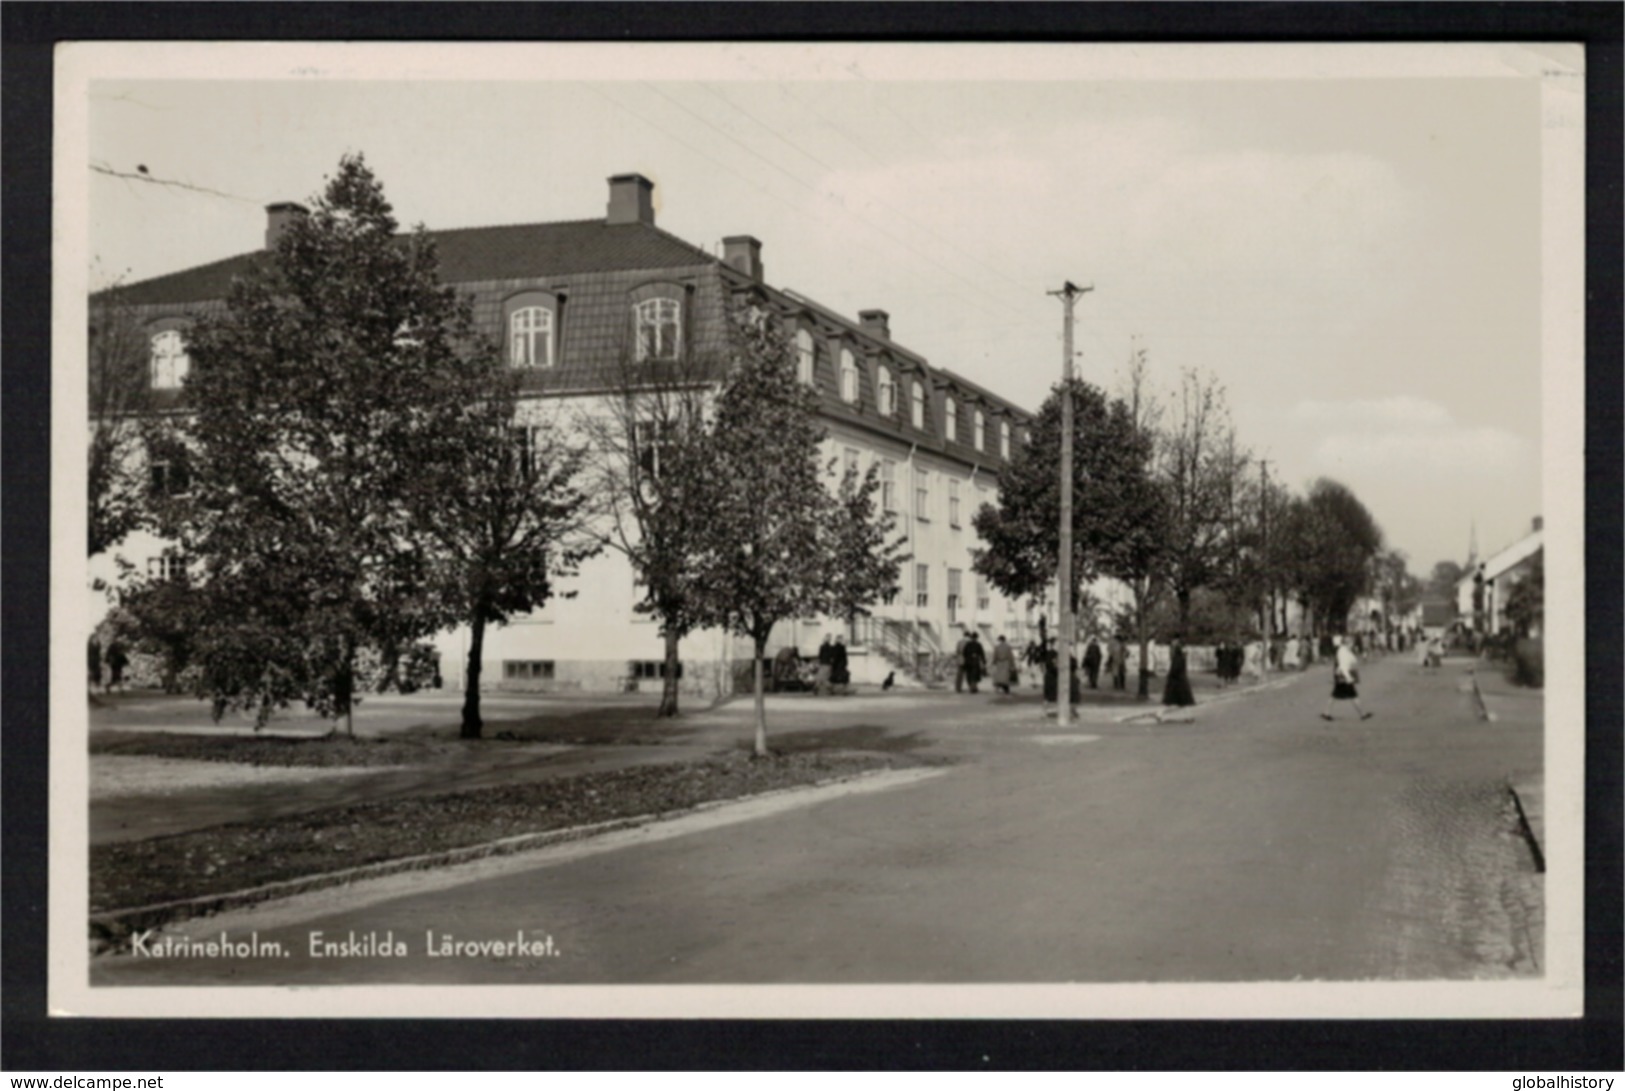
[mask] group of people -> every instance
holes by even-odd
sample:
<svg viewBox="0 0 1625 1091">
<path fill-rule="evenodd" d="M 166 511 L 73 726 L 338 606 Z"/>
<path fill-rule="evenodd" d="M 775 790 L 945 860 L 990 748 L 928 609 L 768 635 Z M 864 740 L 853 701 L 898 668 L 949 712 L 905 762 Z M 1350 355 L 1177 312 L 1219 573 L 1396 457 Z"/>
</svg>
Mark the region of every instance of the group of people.
<svg viewBox="0 0 1625 1091">
<path fill-rule="evenodd" d="M 998 637 L 992 652 L 990 671 L 987 651 L 981 643 L 979 634 L 973 629 L 967 629 L 955 649 L 955 692 L 963 692 L 967 687 L 970 693 L 977 694 L 983 677 L 989 677 L 994 688 L 1008 696 L 1019 680 L 1018 662 L 1014 649 L 1002 635 Z"/>
<path fill-rule="evenodd" d="M 837 687 L 848 687 L 851 682 L 847 650 L 843 638 L 826 636 L 817 654 L 818 663 L 815 690 L 820 695 L 827 695 Z"/>
<path fill-rule="evenodd" d="M 1221 687 L 1233 684 L 1239 680 L 1245 665 L 1247 649 L 1245 645 L 1222 639 L 1215 647 L 1215 663 L 1216 675 Z"/>
<path fill-rule="evenodd" d="M 990 657 L 976 629 L 966 627 L 954 650 L 955 692 L 977 694 L 984 678 L 990 678 L 994 688 L 1007 696 L 1019 682 L 1019 656 L 1003 635 L 998 637 Z M 1099 689 L 1102 667 L 1116 690 L 1126 689 L 1129 650 L 1121 635 L 1112 637 L 1104 648 L 1097 638 L 1089 639 L 1082 658 L 1083 677 L 1080 678 L 1078 657 L 1071 655 L 1068 666 L 1070 700 L 1075 705 L 1081 702 L 1083 678 L 1091 689 Z M 1351 637 L 1326 635 L 1321 641 L 1323 656 L 1333 660 L 1333 688 L 1319 716 L 1329 722 L 1337 702 L 1349 701 L 1361 721 L 1372 716 L 1358 702 L 1359 650 Z M 1168 662 L 1161 702 L 1165 709 L 1185 709 L 1196 704 L 1183 641 L 1176 636 L 1168 645 Z M 826 636 L 817 654 L 816 693 L 826 694 L 851 685 L 847 648 L 841 636 Z M 1041 672 L 1045 703 L 1057 703 L 1059 692 L 1059 653 L 1054 636 L 1029 646 L 1022 658 Z M 1246 664 L 1246 646 L 1224 639 L 1215 648 L 1215 670 L 1221 686 L 1237 682 Z M 1279 665 L 1293 668 L 1312 660 L 1314 647 L 1306 636 L 1272 643 L 1268 654 Z M 1435 637 L 1416 642 L 1423 667 L 1437 666 L 1442 656 L 1442 643 Z M 776 683 L 799 667 L 799 657 L 791 647 L 780 651 L 774 670 Z M 123 669 L 122 651 L 115 643 L 107 654 L 116 686 Z M 98 646 L 92 643 L 92 682 L 100 682 L 101 657 Z M 114 651 L 122 658 L 114 664 Z"/>
</svg>

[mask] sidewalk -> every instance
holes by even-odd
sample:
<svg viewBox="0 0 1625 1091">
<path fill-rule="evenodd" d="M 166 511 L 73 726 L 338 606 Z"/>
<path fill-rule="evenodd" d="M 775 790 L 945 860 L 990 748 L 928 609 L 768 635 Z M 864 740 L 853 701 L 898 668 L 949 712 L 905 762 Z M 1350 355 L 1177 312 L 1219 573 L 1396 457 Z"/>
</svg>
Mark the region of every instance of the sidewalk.
<svg viewBox="0 0 1625 1091">
<path fill-rule="evenodd" d="M 1541 729 L 1544 722 L 1544 690 L 1515 686 L 1507 681 L 1499 665 L 1481 658 L 1474 665 L 1474 677 L 1486 709 L 1492 716 L 1495 729 Z M 1543 770 L 1538 768 L 1509 769 L 1507 780 L 1538 852 L 1543 854 L 1545 849 L 1544 806 L 1545 783 Z"/>
</svg>

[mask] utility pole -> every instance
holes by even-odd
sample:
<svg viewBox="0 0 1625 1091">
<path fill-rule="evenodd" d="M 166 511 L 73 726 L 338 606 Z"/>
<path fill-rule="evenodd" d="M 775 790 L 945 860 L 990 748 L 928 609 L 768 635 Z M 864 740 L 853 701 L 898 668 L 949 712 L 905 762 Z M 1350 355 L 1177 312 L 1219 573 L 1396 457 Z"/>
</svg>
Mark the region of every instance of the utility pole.
<svg viewBox="0 0 1625 1091">
<path fill-rule="evenodd" d="M 1264 602 L 1267 620 L 1262 632 L 1260 671 L 1260 681 L 1268 676 L 1270 652 L 1273 646 L 1274 604 L 1268 548 L 1268 505 L 1269 491 L 1267 468 L 1270 460 L 1260 458 L 1261 485 L 1261 560 L 1260 569 L 1264 579 Z"/>
<path fill-rule="evenodd" d="M 1063 351 L 1062 424 L 1060 463 L 1060 516 L 1057 576 L 1060 620 L 1059 645 L 1057 651 L 1057 676 L 1058 724 L 1070 723 L 1072 716 L 1070 686 L 1075 622 L 1072 609 L 1072 521 L 1074 400 L 1072 389 L 1074 374 L 1074 306 L 1080 295 L 1093 290 L 1093 286 L 1080 288 L 1067 280 L 1062 289 L 1046 293 L 1060 298 L 1063 303 Z"/>
</svg>

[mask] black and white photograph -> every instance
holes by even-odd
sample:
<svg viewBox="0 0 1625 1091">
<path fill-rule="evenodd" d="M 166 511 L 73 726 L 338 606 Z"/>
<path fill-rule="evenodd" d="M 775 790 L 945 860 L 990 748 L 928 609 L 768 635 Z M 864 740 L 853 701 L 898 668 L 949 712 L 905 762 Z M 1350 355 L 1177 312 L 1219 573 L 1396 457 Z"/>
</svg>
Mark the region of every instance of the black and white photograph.
<svg viewBox="0 0 1625 1091">
<path fill-rule="evenodd" d="M 50 1007 L 66 1015 L 1028 1018 L 1561 1018 L 1580 1014 L 1583 986 L 1585 50 L 1565 43 L 1144 45 L 915 43 L 84 43 L 61 47 L 55 88 Z"/>
</svg>

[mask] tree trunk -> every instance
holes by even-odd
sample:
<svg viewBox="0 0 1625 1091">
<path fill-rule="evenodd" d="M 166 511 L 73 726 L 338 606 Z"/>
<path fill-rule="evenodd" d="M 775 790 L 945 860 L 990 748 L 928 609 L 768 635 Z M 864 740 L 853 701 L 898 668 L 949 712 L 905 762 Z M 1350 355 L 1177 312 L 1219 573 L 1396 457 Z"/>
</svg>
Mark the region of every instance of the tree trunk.
<svg viewBox="0 0 1625 1091">
<path fill-rule="evenodd" d="M 354 665 L 355 650 L 352 642 L 346 641 L 343 658 L 337 683 L 337 693 L 339 710 L 343 716 L 347 736 L 354 738 L 353 703 L 355 670 Z"/>
<path fill-rule="evenodd" d="M 664 675 L 662 697 L 657 713 L 658 718 L 678 716 L 679 683 L 678 672 L 680 667 L 679 648 L 679 636 L 669 632 L 664 634 L 665 644 Z"/>
<path fill-rule="evenodd" d="M 1138 656 L 1137 671 L 1138 675 L 1137 696 L 1141 701 L 1149 698 L 1148 652 L 1149 648 L 1148 616 L 1148 606 L 1145 600 L 1150 595 L 1148 591 L 1136 594 L 1136 625 L 1138 644 Z"/>
<path fill-rule="evenodd" d="M 1176 593 L 1178 605 L 1179 629 L 1179 636 L 1183 639 L 1189 631 L 1189 619 L 1191 606 L 1192 592 L 1190 588 L 1181 588 Z"/>
<path fill-rule="evenodd" d="M 480 681 L 483 653 L 483 640 L 486 622 L 482 612 L 476 611 L 471 623 L 471 637 L 465 676 L 465 690 L 462 711 L 460 737 L 466 739 L 481 739 L 483 724 L 480 709 Z"/>
<path fill-rule="evenodd" d="M 765 654 L 766 636 L 754 638 L 754 698 L 756 717 L 755 734 L 753 752 L 756 757 L 767 757 L 764 683 L 763 660 Z"/>
</svg>

